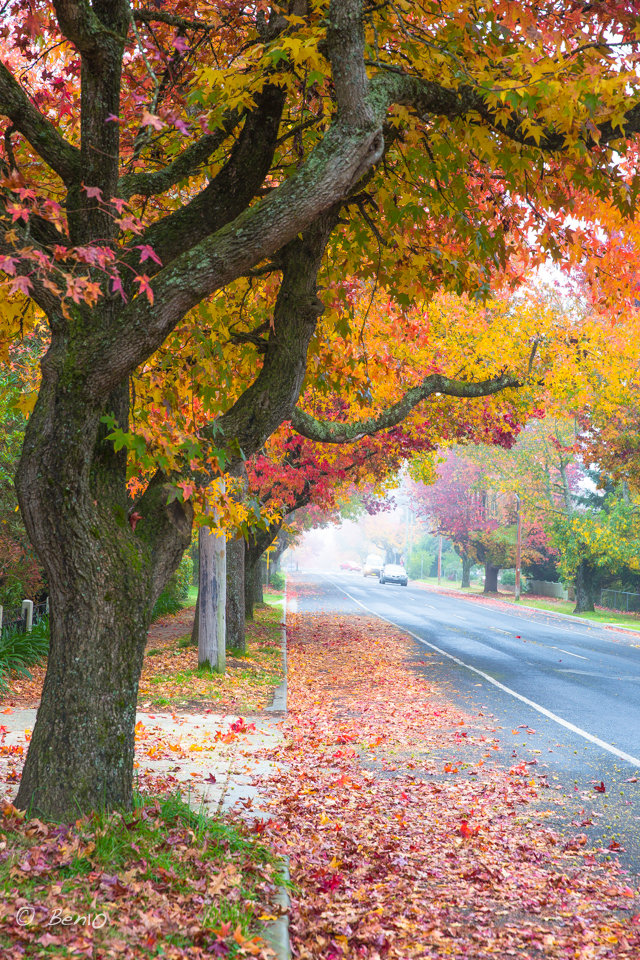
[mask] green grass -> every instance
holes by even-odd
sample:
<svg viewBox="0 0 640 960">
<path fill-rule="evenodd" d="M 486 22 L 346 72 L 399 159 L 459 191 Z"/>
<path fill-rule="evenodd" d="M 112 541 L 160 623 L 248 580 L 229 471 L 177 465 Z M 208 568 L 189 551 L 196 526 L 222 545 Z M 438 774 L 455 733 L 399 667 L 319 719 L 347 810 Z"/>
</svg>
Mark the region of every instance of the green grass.
<svg viewBox="0 0 640 960">
<path fill-rule="evenodd" d="M 458 577 L 454 580 L 449 580 L 442 577 L 440 584 L 441 587 L 460 590 L 460 585 L 461 577 Z M 424 583 L 429 585 L 438 586 L 438 582 L 437 577 L 424 577 L 420 578 L 410 578 L 410 583 Z M 483 589 L 483 582 L 473 581 L 470 588 L 464 588 L 464 593 L 482 593 Z"/>
<path fill-rule="evenodd" d="M 574 614 L 575 603 L 570 601 L 559 601 L 555 602 L 533 599 L 523 594 L 520 605 L 527 606 L 546 611 L 576 616 L 582 619 L 598 622 L 616 624 L 640 631 L 640 621 L 637 615 L 620 613 L 616 611 L 600 610 L 578 614 Z M 512 597 L 507 596 L 502 598 L 509 602 L 517 603 Z"/>
<path fill-rule="evenodd" d="M 24 932 L 21 957 L 70 956 L 78 927 L 63 928 L 70 944 L 56 943 L 51 955 L 38 944 L 53 908 L 65 915 L 107 914 L 108 921 L 95 936 L 99 955 L 109 956 L 109 941 L 125 940 L 137 958 L 164 956 L 163 944 L 173 943 L 186 948 L 195 944 L 225 942 L 225 950 L 214 954 L 232 958 L 240 953 L 233 934 L 238 926 L 243 936 L 250 938 L 262 932 L 261 913 L 269 910 L 264 891 L 264 883 L 282 883 L 278 859 L 243 826 L 224 818 L 210 817 L 204 809 L 193 810 L 179 794 L 156 798 L 136 794 L 132 812 L 93 815 L 68 828 L 34 822 L 35 827 L 18 817 L 5 818 L 3 829 L 6 851 L 0 863 L 0 895 L 7 904 L 22 898 L 36 908 L 36 922 Z M 146 918 L 157 915 L 159 903 L 167 903 L 164 927 L 157 928 L 157 937 L 150 938 Z M 9 916 L 0 918 L 0 947 L 9 947 L 16 932 Z M 215 894 L 194 899 L 194 890 L 201 890 L 204 896 L 215 879 L 221 880 Z M 46 871 L 30 869 L 29 863 L 46 864 Z M 231 923 L 230 932 L 217 933 L 222 924 Z M 56 891 L 55 902 L 50 899 L 52 886 Z M 63 931 L 59 925 L 54 932 L 59 936 Z"/>
<path fill-rule="evenodd" d="M 282 605 L 284 598 L 284 591 L 275 591 L 270 593 L 264 592 L 264 599 L 265 603 L 271 606 L 278 606 Z"/>
<path fill-rule="evenodd" d="M 523 592 L 519 605 L 523 607 L 529 607 L 553 613 L 566 614 L 579 617 L 583 619 L 601 623 L 614 624 L 640 631 L 640 615 L 627 614 L 617 611 L 599 610 L 578 614 L 574 614 L 575 603 L 571 601 L 534 599 Z M 471 588 L 465 589 L 464 593 L 471 595 L 479 595 L 483 593 L 483 584 L 473 583 Z M 513 594 L 500 592 L 499 600 L 516 604 Z M 443 579 L 439 586 L 460 589 L 458 582 L 447 581 Z M 421 578 L 419 582 L 437 586 L 437 578 Z"/>
</svg>

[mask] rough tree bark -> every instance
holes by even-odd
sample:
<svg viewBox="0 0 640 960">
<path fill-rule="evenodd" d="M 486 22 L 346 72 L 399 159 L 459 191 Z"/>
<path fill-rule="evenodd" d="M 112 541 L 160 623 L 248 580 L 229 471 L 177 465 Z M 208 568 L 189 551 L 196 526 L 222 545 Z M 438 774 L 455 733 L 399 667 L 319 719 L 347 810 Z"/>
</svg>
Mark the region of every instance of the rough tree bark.
<svg viewBox="0 0 640 960">
<path fill-rule="evenodd" d="M 483 593 L 493 593 L 498 592 L 498 575 L 501 568 L 489 563 L 485 563 L 485 576 Z"/>
<path fill-rule="evenodd" d="M 227 541 L 227 584 L 226 607 L 226 647 L 242 652 L 246 651 L 245 611 L 245 543 L 244 538 L 240 537 Z"/>
<path fill-rule="evenodd" d="M 581 560 L 578 566 L 574 583 L 576 604 L 573 613 L 593 612 L 595 609 L 595 602 L 597 598 L 597 583 L 594 570 L 588 562 Z"/>
<path fill-rule="evenodd" d="M 63 390 L 51 353 L 42 369 L 47 388 L 56 394 L 57 416 L 47 416 L 47 404 L 39 404 L 32 417 L 16 481 L 25 523 L 45 567 L 51 595 L 50 650 L 42 698 L 17 798 L 18 806 L 61 820 L 98 807 L 128 806 L 131 802 L 135 714 L 139 678 L 149 622 L 155 601 L 189 543 L 192 516 L 189 504 L 163 507 L 168 494 L 160 479 L 150 487 L 136 508 L 143 517 L 135 534 L 128 520 L 123 456 L 106 443 L 96 421 Z M 111 409 L 118 408 L 121 422 L 126 422 L 126 391 L 111 399 Z"/>
<path fill-rule="evenodd" d="M 470 574 L 472 566 L 472 560 L 464 553 L 461 554 L 462 566 L 461 588 L 470 588 Z"/>
</svg>

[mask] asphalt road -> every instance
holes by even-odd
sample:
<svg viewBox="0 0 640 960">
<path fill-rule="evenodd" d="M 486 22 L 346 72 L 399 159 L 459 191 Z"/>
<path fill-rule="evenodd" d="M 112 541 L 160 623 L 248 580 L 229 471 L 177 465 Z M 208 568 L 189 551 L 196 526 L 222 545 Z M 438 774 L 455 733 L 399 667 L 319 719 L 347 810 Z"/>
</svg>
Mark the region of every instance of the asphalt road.
<svg viewBox="0 0 640 960">
<path fill-rule="evenodd" d="M 317 596 L 300 597 L 301 608 L 375 614 L 410 632 L 420 652 L 428 652 L 429 675 L 445 683 L 447 696 L 468 712 L 491 717 L 502 745 L 497 761 L 512 765 L 522 759 L 537 761 L 536 773 L 545 772 L 556 797 L 564 797 L 563 808 L 550 803 L 548 813 L 559 829 L 586 833 L 592 843 L 607 849 L 612 842 L 621 848 L 610 853 L 635 873 L 640 873 L 640 632 L 637 636 L 537 611 L 506 610 L 501 606 L 440 593 L 415 586 L 382 585 L 373 579 L 337 571 L 303 577 L 316 584 Z M 593 789 L 603 783 L 604 793 Z M 416 657 L 415 670 L 423 669 Z"/>
</svg>

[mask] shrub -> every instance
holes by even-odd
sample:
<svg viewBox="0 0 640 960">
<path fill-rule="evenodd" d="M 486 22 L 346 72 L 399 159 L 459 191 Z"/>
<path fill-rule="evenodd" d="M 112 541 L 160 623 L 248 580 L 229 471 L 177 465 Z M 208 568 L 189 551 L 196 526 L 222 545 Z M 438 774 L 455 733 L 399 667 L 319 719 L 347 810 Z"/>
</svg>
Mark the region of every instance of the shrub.
<svg viewBox="0 0 640 960">
<path fill-rule="evenodd" d="M 45 617 L 34 625 L 30 633 L 23 633 L 17 626 L 0 631 L 0 688 L 6 687 L 9 674 L 15 672 L 30 676 L 27 667 L 36 663 L 47 655 L 49 646 L 49 619 Z"/>
<path fill-rule="evenodd" d="M 516 576 L 515 575 L 515 569 L 506 569 L 501 572 L 500 578 L 500 582 L 504 585 L 512 586 L 515 585 Z"/>
<path fill-rule="evenodd" d="M 154 608 L 152 616 L 153 620 L 164 615 L 178 612 L 182 607 L 185 600 L 187 599 L 193 576 L 193 560 L 186 554 L 182 559 L 180 565 L 159 597 Z"/>
<path fill-rule="evenodd" d="M 270 577 L 269 578 L 271 587 L 277 590 L 283 590 L 285 586 L 285 576 L 282 572 L 278 570 L 270 573 Z"/>
</svg>

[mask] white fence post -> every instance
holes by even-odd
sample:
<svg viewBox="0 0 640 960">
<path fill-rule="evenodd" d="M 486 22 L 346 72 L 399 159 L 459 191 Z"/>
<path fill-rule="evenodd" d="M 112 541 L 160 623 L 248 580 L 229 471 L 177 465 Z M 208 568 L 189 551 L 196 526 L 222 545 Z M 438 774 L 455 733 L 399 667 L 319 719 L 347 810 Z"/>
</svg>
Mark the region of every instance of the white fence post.
<svg viewBox="0 0 640 960">
<path fill-rule="evenodd" d="M 21 613 L 26 622 L 26 632 L 31 632 L 33 623 L 33 611 L 34 605 L 33 601 L 25 599 L 22 603 Z"/>
</svg>

